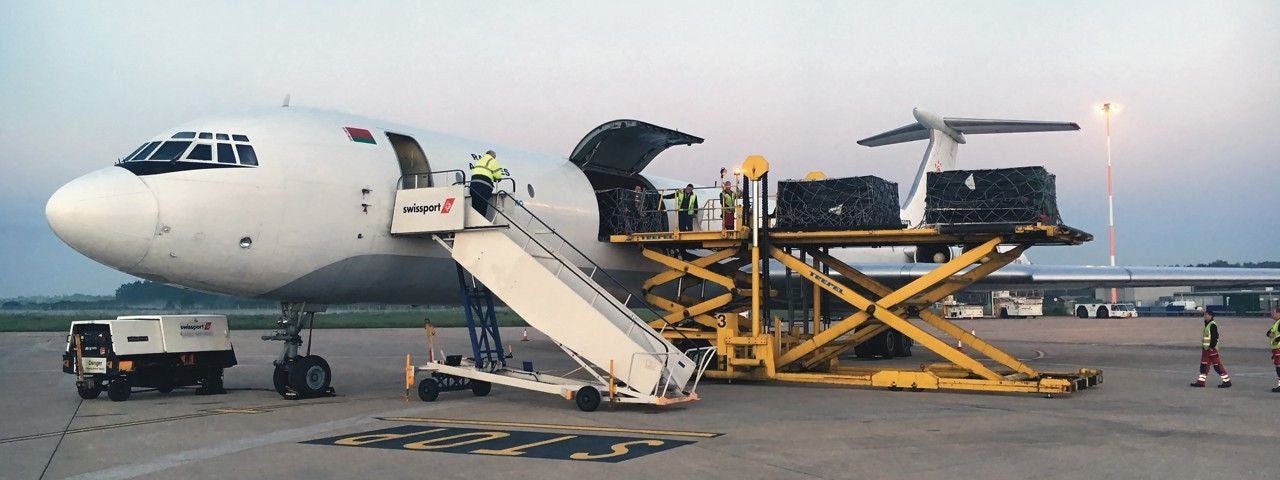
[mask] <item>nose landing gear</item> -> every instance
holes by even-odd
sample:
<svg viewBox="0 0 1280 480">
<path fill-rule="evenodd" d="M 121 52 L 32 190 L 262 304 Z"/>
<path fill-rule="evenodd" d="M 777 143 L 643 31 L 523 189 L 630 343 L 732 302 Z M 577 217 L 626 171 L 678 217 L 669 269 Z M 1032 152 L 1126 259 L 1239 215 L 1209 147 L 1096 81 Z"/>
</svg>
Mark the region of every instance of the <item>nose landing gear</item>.
<svg viewBox="0 0 1280 480">
<path fill-rule="evenodd" d="M 313 331 L 315 313 L 325 311 L 325 305 L 308 305 L 304 302 L 281 302 L 281 316 L 277 323 L 277 330 L 273 335 L 262 336 L 263 340 L 285 342 L 280 355 L 273 363 L 275 367 L 272 378 L 273 387 L 284 399 L 301 399 L 335 395 L 331 385 L 332 375 L 329 365 L 322 357 L 310 354 L 310 332 L 307 344 L 307 354 L 299 355 L 298 348 L 304 343 L 300 334 L 303 328 Z"/>
</svg>

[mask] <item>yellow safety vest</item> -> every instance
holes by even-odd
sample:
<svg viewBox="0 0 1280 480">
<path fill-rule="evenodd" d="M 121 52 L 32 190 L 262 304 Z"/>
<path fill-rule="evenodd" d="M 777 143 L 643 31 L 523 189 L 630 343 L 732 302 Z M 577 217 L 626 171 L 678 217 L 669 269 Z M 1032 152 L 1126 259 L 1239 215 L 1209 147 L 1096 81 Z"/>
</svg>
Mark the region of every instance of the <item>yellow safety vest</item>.
<svg viewBox="0 0 1280 480">
<path fill-rule="evenodd" d="M 1270 344 L 1270 348 L 1275 349 L 1280 349 L 1280 320 L 1275 321 L 1269 330 Z"/>
<path fill-rule="evenodd" d="M 722 191 L 720 195 L 721 204 L 724 212 L 731 213 L 734 211 L 737 199 L 737 193 L 732 191 L 726 192 Z"/>
<path fill-rule="evenodd" d="M 471 171 L 473 176 L 483 176 L 495 183 L 502 179 L 502 173 L 495 157 L 486 153 L 479 159 L 475 163 Z"/>
<path fill-rule="evenodd" d="M 1212 320 L 1204 325 L 1202 340 L 1202 349 L 1207 351 L 1210 347 L 1212 338 L 1211 335 L 1211 327 L 1216 325 L 1216 320 Z"/>
<path fill-rule="evenodd" d="M 691 215 L 695 214 L 697 207 L 697 196 L 693 193 L 689 194 L 690 200 L 686 207 L 684 203 L 685 194 L 682 189 L 675 194 L 676 206 L 675 210 L 679 211 L 683 208 L 687 210 L 687 213 Z"/>
</svg>

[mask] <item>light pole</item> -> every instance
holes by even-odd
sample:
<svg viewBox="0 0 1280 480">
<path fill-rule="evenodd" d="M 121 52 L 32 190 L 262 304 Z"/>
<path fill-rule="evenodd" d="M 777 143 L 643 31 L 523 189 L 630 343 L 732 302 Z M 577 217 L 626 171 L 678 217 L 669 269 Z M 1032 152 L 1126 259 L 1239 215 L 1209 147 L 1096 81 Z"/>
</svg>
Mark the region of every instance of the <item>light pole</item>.
<svg viewBox="0 0 1280 480">
<path fill-rule="evenodd" d="M 1107 184 L 1108 206 L 1109 236 L 1109 257 L 1110 265 L 1114 267 L 1116 265 L 1115 258 L 1115 238 L 1114 215 L 1113 189 L 1111 143 L 1111 134 L 1110 130 L 1111 116 L 1114 110 L 1113 104 L 1109 102 L 1103 104 L 1101 109 L 1104 114 L 1106 122 L 1106 144 L 1107 166 Z M 1117 288 L 1111 287 L 1110 298 L 1111 303 L 1117 303 Z"/>
</svg>

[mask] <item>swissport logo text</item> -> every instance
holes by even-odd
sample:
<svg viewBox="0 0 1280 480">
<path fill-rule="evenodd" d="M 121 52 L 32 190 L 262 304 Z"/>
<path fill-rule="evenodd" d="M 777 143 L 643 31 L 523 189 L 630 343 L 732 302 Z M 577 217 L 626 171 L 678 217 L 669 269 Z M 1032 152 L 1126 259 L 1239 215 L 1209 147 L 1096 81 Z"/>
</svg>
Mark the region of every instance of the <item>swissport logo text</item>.
<svg viewBox="0 0 1280 480">
<path fill-rule="evenodd" d="M 424 205 L 414 204 L 402 207 L 404 214 L 415 213 L 428 214 L 433 213 L 448 214 L 450 211 L 455 201 L 455 197 L 450 197 L 439 203 Z"/>
</svg>

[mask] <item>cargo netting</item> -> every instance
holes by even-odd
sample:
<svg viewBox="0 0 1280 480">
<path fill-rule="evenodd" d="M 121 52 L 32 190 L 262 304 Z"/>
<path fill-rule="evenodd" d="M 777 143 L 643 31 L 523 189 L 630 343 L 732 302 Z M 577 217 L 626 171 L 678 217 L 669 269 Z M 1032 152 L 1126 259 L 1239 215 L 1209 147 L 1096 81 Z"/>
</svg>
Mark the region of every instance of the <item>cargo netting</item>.
<svg viewBox="0 0 1280 480">
<path fill-rule="evenodd" d="M 891 229 L 903 228 L 898 202 L 898 184 L 873 176 L 852 177 L 817 180 L 789 180 L 779 182 L 778 189 L 775 229 L 793 231 L 813 231 Z"/>
<path fill-rule="evenodd" d="M 1013 168 L 978 170 L 959 170 L 940 172 L 928 172 L 927 177 L 925 223 L 930 224 L 1023 223 L 1062 224 L 1056 202 L 1055 177 L 1042 167 L 1018 167 Z"/>
<path fill-rule="evenodd" d="M 661 207 L 661 195 L 655 191 L 639 191 L 618 188 L 596 191 L 601 220 L 601 235 L 629 234 L 639 232 L 657 232 L 669 230 L 667 215 Z"/>
</svg>

